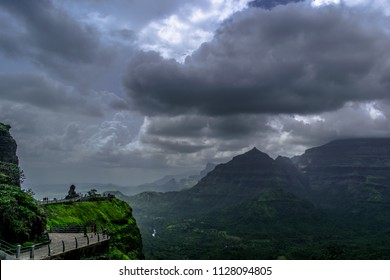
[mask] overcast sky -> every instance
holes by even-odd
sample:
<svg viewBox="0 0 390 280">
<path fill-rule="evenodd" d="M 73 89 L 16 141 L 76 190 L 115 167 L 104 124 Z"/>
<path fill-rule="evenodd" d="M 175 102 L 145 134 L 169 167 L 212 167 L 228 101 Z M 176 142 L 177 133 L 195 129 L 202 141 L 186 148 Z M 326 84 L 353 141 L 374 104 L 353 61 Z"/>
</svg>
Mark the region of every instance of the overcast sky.
<svg viewBox="0 0 390 280">
<path fill-rule="evenodd" d="M 11 132 L 18 144 L 18 153 L 26 178 L 25 186 L 47 183 L 99 182 L 132 185 L 151 181 L 166 174 L 175 174 L 190 170 L 201 170 L 207 162 L 223 162 L 255 146 L 274 157 L 278 155 L 291 156 L 303 153 L 305 149 L 339 138 L 356 137 L 390 137 L 390 3 L 382 0 L 318 0 L 314 1 L 284 0 L 163 0 L 68 0 L 0 0 L 0 121 L 12 125 Z"/>
</svg>

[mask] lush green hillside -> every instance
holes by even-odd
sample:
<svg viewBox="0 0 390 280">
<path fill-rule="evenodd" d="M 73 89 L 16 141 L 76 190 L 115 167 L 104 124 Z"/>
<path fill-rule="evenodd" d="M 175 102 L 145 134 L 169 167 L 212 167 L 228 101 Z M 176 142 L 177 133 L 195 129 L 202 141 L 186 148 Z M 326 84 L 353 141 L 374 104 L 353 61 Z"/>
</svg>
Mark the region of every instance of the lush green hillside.
<svg viewBox="0 0 390 280">
<path fill-rule="evenodd" d="M 111 259 L 143 259 L 141 235 L 135 220 L 133 216 L 131 207 L 126 203 L 115 198 L 109 200 L 77 202 L 55 204 L 51 204 L 44 206 L 47 217 L 47 227 L 66 227 L 78 225 L 80 226 L 89 225 L 95 222 L 99 231 L 105 226 L 111 235 L 109 255 L 105 256 Z"/>
</svg>

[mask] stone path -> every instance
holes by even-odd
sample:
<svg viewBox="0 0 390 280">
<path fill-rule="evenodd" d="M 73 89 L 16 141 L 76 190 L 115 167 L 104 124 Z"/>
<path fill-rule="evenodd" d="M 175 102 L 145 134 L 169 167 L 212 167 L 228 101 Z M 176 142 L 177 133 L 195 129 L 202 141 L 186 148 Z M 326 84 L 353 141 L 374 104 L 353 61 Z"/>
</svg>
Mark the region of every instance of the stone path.
<svg viewBox="0 0 390 280">
<path fill-rule="evenodd" d="M 63 245 L 62 241 L 64 241 L 65 248 L 65 252 L 79 248 L 84 247 L 104 241 L 108 239 L 107 236 L 103 236 L 102 234 L 96 234 L 96 235 L 89 233 L 88 238 L 84 237 L 84 233 L 50 233 L 49 238 L 51 239 L 50 248 L 50 255 L 52 256 L 64 253 L 63 252 Z M 49 247 L 50 246 L 46 245 L 42 247 L 34 250 L 34 259 L 42 259 L 46 258 L 49 254 Z M 20 259 L 30 259 L 30 252 L 25 252 L 21 254 Z M 77 244 L 75 243 L 77 239 Z M 87 243 L 89 239 L 89 244 Z"/>
</svg>

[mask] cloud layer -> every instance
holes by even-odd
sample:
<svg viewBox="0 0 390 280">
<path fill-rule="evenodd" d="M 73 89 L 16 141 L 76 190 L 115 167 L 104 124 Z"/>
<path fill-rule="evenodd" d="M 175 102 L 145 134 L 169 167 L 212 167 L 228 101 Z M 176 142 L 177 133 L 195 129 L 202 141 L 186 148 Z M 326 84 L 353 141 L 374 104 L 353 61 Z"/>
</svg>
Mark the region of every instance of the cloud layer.
<svg viewBox="0 0 390 280">
<path fill-rule="evenodd" d="M 125 79 L 127 92 L 133 103 L 133 108 L 149 115 L 161 114 L 177 115 L 189 112 L 212 116 L 237 114 L 286 113 L 308 114 L 323 112 L 340 108 L 348 101 L 363 101 L 388 98 L 390 76 L 388 22 L 387 18 L 360 8 L 347 8 L 343 6 L 328 6 L 320 8 L 314 8 L 306 4 L 292 4 L 285 6 L 279 6 L 270 11 L 259 9 L 252 9 L 236 14 L 219 29 L 211 42 L 205 43 L 181 64 L 173 60 L 163 59 L 159 54 L 151 52 L 137 54 L 130 63 Z"/>
<path fill-rule="evenodd" d="M 390 42 L 388 8 L 386 1 L 326 0 L 322 1 L 250 0 L 156 1 L 124 1 L 60 0 L 14 1 L 5 0 L 0 3 L 0 120 L 11 124 L 13 134 L 19 145 L 18 152 L 29 183 L 49 183 L 90 181 L 111 182 L 129 185 L 152 180 L 158 176 L 202 168 L 207 161 L 222 162 L 255 146 L 273 156 L 282 155 L 290 156 L 301 153 L 307 148 L 338 138 L 353 137 L 389 136 Z"/>
</svg>

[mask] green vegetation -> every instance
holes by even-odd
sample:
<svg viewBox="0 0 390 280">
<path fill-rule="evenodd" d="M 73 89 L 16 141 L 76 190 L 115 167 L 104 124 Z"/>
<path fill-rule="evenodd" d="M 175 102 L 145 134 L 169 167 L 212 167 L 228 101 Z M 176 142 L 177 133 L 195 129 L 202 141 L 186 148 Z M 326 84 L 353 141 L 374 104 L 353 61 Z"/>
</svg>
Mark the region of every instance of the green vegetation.
<svg viewBox="0 0 390 280">
<path fill-rule="evenodd" d="M 6 184 L 15 185 L 19 186 L 21 179 L 24 179 L 24 174 L 16 164 L 3 162 L 0 161 L 0 182 Z"/>
<path fill-rule="evenodd" d="M 158 195 L 152 203 L 155 207 L 146 209 L 142 206 L 150 202 L 134 203 L 134 196 L 131 201 L 135 208 L 134 212 L 143 237 L 144 251 L 146 259 L 390 259 L 389 247 L 390 237 L 388 229 L 390 219 L 388 206 L 380 208 L 375 204 L 355 205 L 362 212 L 357 212 L 355 217 L 350 216 L 340 217 L 338 211 L 333 214 L 319 209 L 309 202 L 292 197 L 288 192 L 285 197 L 278 191 L 273 195 L 268 193 L 229 209 L 221 210 L 203 214 L 197 214 L 194 208 L 194 216 L 187 213 L 184 217 L 180 211 L 175 212 L 171 210 L 171 206 L 158 203 Z"/>
<path fill-rule="evenodd" d="M 18 186 L 5 184 L 0 184 L 0 215 L 2 221 L 0 225 L 1 238 L 11 243 L 23 243 L 27 241 L 42 241 L 45 221 L 42 209 L 30 195 L 22 191 Z"/>
<path fill-rule="evenodd" d="M 4 132 L 8 132 L 11 127 L 8 125 L 1 123 L 0 124 L 0 131 Z"/>
<path fill-rule="evenodd" d="M 110 242 L 110 247 L 108 255 L 103 257 L 111 259 L 143 259 L 141 236 L 137 225 L 132 213 L 131 207 L 126 203 L 115 198 L 109 200 L 78 202 L 72 202 L 66 203 L 45 205 L 45 212 L 47 216 L 47 228 L 62 227 L 68 227 L 77 225 L 82 226 L 89 225 L 94 222 L 100 230 L 106 227 L 111 237 Z"/>
</svg>

